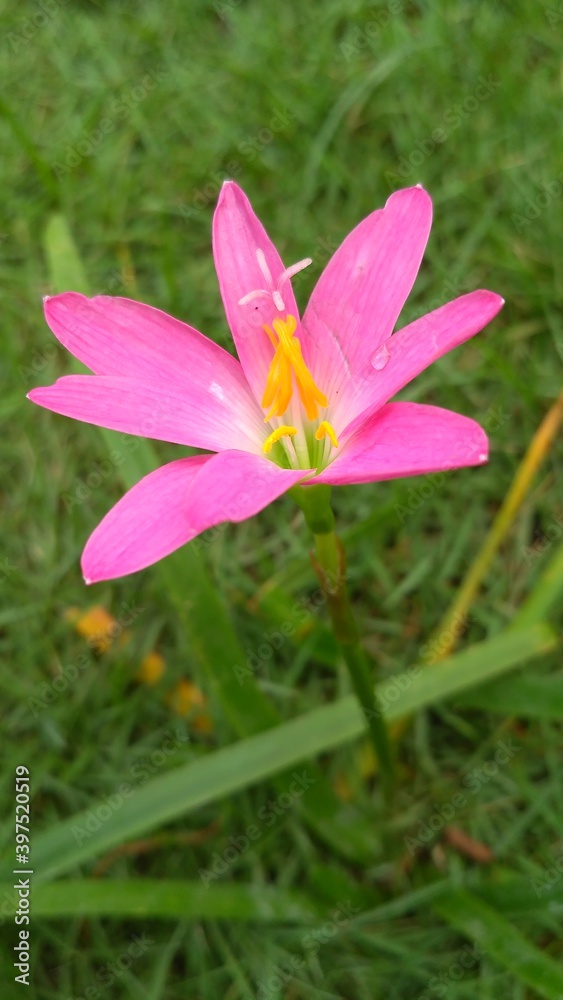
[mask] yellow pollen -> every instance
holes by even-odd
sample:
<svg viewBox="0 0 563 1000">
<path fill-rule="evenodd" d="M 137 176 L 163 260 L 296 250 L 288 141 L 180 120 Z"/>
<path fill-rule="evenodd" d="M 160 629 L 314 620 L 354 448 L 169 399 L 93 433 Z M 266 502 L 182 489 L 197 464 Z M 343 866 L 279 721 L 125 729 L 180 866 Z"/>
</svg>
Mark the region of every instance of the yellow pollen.
<svg viewBox="0 0 563 1000">
<path fill-rule="evenodd" d="M 287 436 L 293 437 L 297 432 L 297 428 L 289 425 L 282 425 L 271 433 L 266 440 L 263 446 L 263 450 L 265 454 L 268 454 L 271 450 L 274 444 L 278 442 L 282 437 Z"/>
<path fill-rule="evenodd" d="M 270 366 L 262 402 L 262 408 L 270 408 L 265 420 L 266 423 L 274 416 L 283 417 L 291 401 L 293 391 L 292 376 L 294 374 L 300 398 L 310 421 L 318 417 L 318 407 L 325 407 L 329 404 L 326 396 L 317 386 L 302 356 L 300 341 L 294 335 L 297 325 L 296 317 L 288 314 L 285 320 L 278 317 L 272 321 L 273 330 L 265 324 L 263 328 L 276 350 Z"/>
<path fill-rule="evenodd" d="M 334 447 L 338 447 L 338 440 L 331 424 L 327 421 L 322 421 L 316 431 L 315 436 L 316 440 L 322 440 L 327 434 L 330 439 Z"/>
</svg>

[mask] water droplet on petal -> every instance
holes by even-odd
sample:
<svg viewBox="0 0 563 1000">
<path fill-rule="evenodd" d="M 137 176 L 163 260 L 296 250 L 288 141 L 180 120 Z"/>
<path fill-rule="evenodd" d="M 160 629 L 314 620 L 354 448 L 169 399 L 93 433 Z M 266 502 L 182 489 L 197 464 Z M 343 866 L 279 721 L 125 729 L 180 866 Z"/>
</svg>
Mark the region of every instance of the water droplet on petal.
<svg viewBox="0 0 563 1000">
<path fill-rule="evenodd" d="M 375 370 L 380 371 L 386 367 L 390 357 L 390 350 L 385 342 L 372 356 L 370 360 L 372 366 Z"/>
</svg>

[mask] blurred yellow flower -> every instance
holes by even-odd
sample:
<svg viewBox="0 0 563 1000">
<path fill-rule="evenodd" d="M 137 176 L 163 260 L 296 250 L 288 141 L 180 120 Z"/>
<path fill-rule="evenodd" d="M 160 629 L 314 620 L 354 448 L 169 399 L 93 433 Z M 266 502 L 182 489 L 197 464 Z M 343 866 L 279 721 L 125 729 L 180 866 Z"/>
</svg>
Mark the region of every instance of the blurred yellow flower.
<svg viewBox="0 0 563 1000">
<path fill-rule="evenodd" d="M 213 728 L 213 723 L 210 715 L 206 712 L 195 711 L 206 704 L 207 699 L 201 690 L 192 682 L 182 678 L 167 696 L 167 702 L 175 713 L 182 716 L 193 716 L 191 723 L 194 729 L 201 732 L 211 732 Z"/>
<path fill-rule="evenodd" d="M 161 654 L 153 650 L 144 657 L 141 663 L 141 667 L 136 676 L 137 681 L 148 686 L 153 686 L 157 684 L 163 675 L 165 670 L 165 661 Z"/>
<path fill-rule="evenodd" d="M 128 638 L 128 634 L 121 624 L 102 605 L 95 605 L 84 612 L 77 608 L 68 608 L 63 615 L 67 621 L 71 622 L 78 633 L 86 638 L 88 645 L 98 653 L 106 653 L 114 640 L 119 637 L 122 642 Z"/>
</svg>

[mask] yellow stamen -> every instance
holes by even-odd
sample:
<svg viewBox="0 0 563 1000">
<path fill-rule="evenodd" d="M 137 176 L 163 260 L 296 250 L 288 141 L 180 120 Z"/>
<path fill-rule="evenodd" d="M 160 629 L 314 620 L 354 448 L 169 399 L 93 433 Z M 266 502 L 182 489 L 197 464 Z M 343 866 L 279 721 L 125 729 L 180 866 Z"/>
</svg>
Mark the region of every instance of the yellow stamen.
<svg viewBox="0 0 563 1000">
<path fill-rule="evenodd" d="M 283 416 L 289 405 L 292 395 L 292 374 L 294 375 L 300 397 L 308 418 L 313 421 L 318 415 L 318 407 L 325 407 L 329 404 L 327 398 L 317 386 L 303 358 L 299 340 L 294 335 L 297 325 L 296 317 L 288 314 L 283 321 L 279 316 L 272 322 L 273 330 L 265 324 L 263 328 L 275 348 L 275 353 L 271 363 L 262 403 L 263 408 L 272 407 L 264 422 L 269 421 L 273 415 Z"/>
<path fill-rule="evenodd" d="M 338 447 L 338 440 L 331 424 L 327 421 L 322 421 L 316 431 L 315 436 L 316 440 L 322 440 L 327 434 L 330 439 L 334 447 Z"/>
<path fill-rule="evenodd" d="M 272 406 L 263 422 L 268 422 L 274 414 L 282 417 L 290 403 L 292 394 L 292 378 L 290 362 L 282 350 L 282 346 L 278 344 L 270 369 L 265 392 L 261 403 L 264 408 Z"/>
<path fill-rule="evenodd" d="M 294 436 L 297 432 L 297 428 L 287 425 L 282 425 L 271 433 L 266 440 L 263 446 L 263 450 L 265 454 L 268 454 L 271 450 L 274 444 L 280 440 L 283 436 Z"/>
</svg>

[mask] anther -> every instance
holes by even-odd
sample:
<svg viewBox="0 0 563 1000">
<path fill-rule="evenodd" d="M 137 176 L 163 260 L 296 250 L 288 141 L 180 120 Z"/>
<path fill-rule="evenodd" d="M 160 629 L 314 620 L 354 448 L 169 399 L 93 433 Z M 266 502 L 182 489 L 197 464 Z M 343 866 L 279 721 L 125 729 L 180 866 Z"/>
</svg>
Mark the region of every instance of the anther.
<svg viewBox="0 0 563 1000">
<path fill-rule="evenodd" d="M 322 421 L 316 431 L 315 436 L 316 440 L 322 440 L 325 436 L 329 437 L 334 447 L 338 447 L 338 440 L 332 425 L 327 421 Z"/>
<path fill-rule="evenodd" d="M 297 428 L 289 425 L 282 425 L 271 433 L 266 440 L 263 446 L 263 452 L 268 455 L 274 444 L 278 442 L 282 437 L 287 436 L 291 437 L 297 434 Z"/>
</svg>

